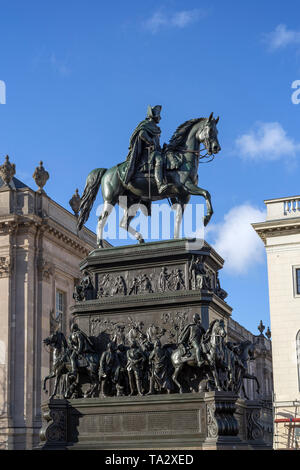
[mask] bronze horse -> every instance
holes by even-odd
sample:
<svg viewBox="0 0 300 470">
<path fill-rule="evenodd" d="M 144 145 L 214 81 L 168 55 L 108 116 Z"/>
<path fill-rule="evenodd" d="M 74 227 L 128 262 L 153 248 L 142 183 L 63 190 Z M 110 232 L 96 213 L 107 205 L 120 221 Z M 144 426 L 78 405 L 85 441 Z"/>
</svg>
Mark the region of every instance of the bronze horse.
<svg viewBox="0 0 300 470">
<path fill-rule="evenodd" d="M 171 356 L 172 363 L 175 370 L 173 376 L 173 380 L 179 388 L 179 393 L 183 392 L 182 384 L 179 382 L 178 377 L 184 366 L 188 365 L 197 370 L 198 373 L 202 375 L 203 378 L 207 377 L 209 383 L 213 383 L 218 391 L 222 390 L 219 378 L 218 369 L 224 367 L 223 342 L 226 335 L 225 326 L 223 320 L 214 320 L 210 325 L 208 329 L 202 338 L 201 347 L 204 354 L 204 359 L 200 367 L 197 363 L 194 352 L 193 350 L 191 356 L 186 356 L 184 348 L 180 347 L 173 352 Z M 201 381 L 199 384 L 199 391 L 201 391 Z"/>
<path fill-rule="evenodd" d="M 256 376 L 248 373 L 248 361 L 255 359 L 254 355 L 255 347 L 249 340 L 234 345 L 234 350 L 225 343 L 226 332 L 223 320 L 214 320 L 202 337 L 201 342 L 201 347 L 204 359 L 200 367 L 197 363 L 193 349 L 190 356 L 186 356 L 184 348 L 180 346 L 173 353 L 171 357 L 174 368 L 173 380 L 179 388 L 179 392 L 183 393 L 183 387 L 177 378 L 186 364 L 190 366 L 197 372 L 201 379 L 206 379 L 206 386 L 211 387 L 219 391 L 230 391 L 239 395 L 241 389 L 246 399 L 248 399 L 245 389 L 244 379 L 255 380 L 257 387 L 257 392 L 259 395 L 260 389 L 259 381 Z M 203 385 L 200 381 L 199 386 L 199 391 L 203 391 Z"/>
<path fill-rule="evenodd" d="M 180 228 L 183 212 L 192 195 L 202 196 L 206 199 L 207 213 L 204 219 L 204 225 L 207 225 L 213 213 L 210 194 L 207 190 L 197 186 L 199 160 L 207 156 L 212 156 L 221 150 L 217 136 L 217 125 L 219 118 L 214 119 L 212 112 L 209 118 L 197 118 L 185 122 L 177 128 L 168 145 L 165 144 L 162 151 L 166 165 L 165 177 L 170 189 L 165 194 L 160 195 L 147 160 L 139 163 L 138 170 L 129 183 L 125 184 L 124 179 L 128 163 L 126 161 L 109 169 L 101 168 L 95 169 L 89 173 L 81 200 L 80 213 L 78 220 L 78 229 L 81 229 L 88 218 L 101 184 L 104 204 L 103 209 L 98 221 L 97 242 L 99 247 L 103 247 L 103 229 L 112 210 L 117 203 L 124 208 L 124 215 L 119 225 L 134 236 L 141 243 L 145 243 L 142 234 L 132 228 L 130 224 L 140 207 L 147 215 L 151 213 L 151 202 L 169 198 L 176 211 L 175 222 L 174 238 L 179 238 Z M 206 147 L 207 155 L 201 156 L 200 151 L 201 142 Z M 120 196 L 126 196 L 126 204 L 121 201 Z M 143 166 L 149 170 L 145 172 L 141 170 Z"/>
<path fill-rule="evenodd" d="M 44 344 L 54 349 L 52 372 L 44 378 L 43 385 L 43 389 L 47 394 L 46 384 L 47 380 L 55 378 L 55 383 L 53 392 L 49 399 L 56 397 L 61 378 L 65 375 L 65 387 L 64 398 L 71 398 L 71 396 L 78 386 L 77 378 L 75 382 L 70 383 L 68 378 L 71 371 L 70 352 L 71 352 L 66 339 L 63 333 L 58 331 L 43 340 Z M 82 373 L 86 376 L 86 380 L 91 383 L 90 389 L 85 393 L 85 397 L 89 397 L 94 396 L 99 385 L 98 372 L 100 357 L 97 353 L 88 355 L 91 356 L 86 360 L 87 364 L 79 367 L 79 372 Z"/>
</svg>

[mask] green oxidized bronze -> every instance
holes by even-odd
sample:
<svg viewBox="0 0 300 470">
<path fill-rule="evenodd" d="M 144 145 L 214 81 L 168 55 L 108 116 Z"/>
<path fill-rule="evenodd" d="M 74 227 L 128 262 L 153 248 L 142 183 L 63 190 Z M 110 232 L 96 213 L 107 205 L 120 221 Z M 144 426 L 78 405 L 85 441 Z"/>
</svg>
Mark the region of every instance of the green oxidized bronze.
<svg viewBox="0 0 300 470">
<path fill-rule="evenodd" d="M 78 219 L 78 225 L 79 231 L 88 219 L 93 204 L 100 186 L 102 186 L 102 194 L 104 203 L 102 212 L 99 218 L 97 240 L 99 246 L 103 248 L 103 230 L 110 213 L 115 205 L 120 202 L 120 196 L 127 196 L 127 205 L 124 209 L 124 215 L 119 225 L 134 236 L 140 243 L 144 242 L 142 235 L 131 227 L 130 223 L 137 213 L 139 205 L 145 205 L 150 216 L 151 212 L 151 202 L 169 198 L 172 204 L 177 204 L 175 221 L 174 238 L 178 238 L 183 211 L 191 196 L 195 195 L 204 197 L 206 201 L 207 213 L 204 219 L 204 226 L 208 223 L 213 213 L 210 194 L 207 190 L 197 186 L 199 160 L 203 158 L 213 156 L 221 150 L 217 136 L 217 125 L 219 118 L 213 119 L 213 113 L 207 118 L 199 118 L 188 120 L 178 127 L 168 144 L 164 144 L 162 149 L 160 145 L 160 135 L 161 131 L 158 125 L 160 119 L 161 105 L 150 107 L 149 105 L 146 118 L 138 124 L 130 139 L 129 152 L 126 161 L 109 169 L 99 168 L 94 170 L 88 175 L 80 207 L 80 215 Z M 206 155 L 200 155 L 200 148 L 202 142 L 206 149 Z M 134 204 L 135 212 L 131 209 Z"/>
</svg>

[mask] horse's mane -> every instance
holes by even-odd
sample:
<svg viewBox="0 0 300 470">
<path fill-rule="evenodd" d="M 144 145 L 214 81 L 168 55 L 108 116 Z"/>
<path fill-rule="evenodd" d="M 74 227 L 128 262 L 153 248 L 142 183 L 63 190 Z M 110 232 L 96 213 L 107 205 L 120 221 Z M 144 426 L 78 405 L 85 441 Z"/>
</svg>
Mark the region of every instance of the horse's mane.
<svg viewBox="0 0 300 470">
<path fill-rule="evenodd" d="M 196 118 L 184 122 L 184 123 L 177 127 L 177 128 L 170 140 L 168 146 L 167 144 L 167 149 L 175 149 L 184 143 L 186 139 L 187 135 L 191 129 L 195 124 L 204 120 L 207 120 L 207 118 Z"/>
<path fill-rule="evenodd" d="M 210 323 L 209 327 L 205 333 L 205 339 L 208 339 L 211 335 L 213 329 L 215 325 L 215 324 L 220 320 L 216 319 L 214 320 Z"/>
</svg>

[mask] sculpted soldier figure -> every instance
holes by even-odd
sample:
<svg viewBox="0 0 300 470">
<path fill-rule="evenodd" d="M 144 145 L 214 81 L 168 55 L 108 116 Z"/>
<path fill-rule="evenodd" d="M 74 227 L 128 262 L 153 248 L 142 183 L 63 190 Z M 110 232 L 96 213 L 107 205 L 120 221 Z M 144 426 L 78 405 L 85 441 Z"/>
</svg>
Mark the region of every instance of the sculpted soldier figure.
<svg viewBox="0 0 300 470">
<path fill-rule="evenodd" d="M 122 276 L 117 276 L 113 287 L 112 294 L 113 295 L 121 294 L 126 295 L 126 285 L 124 280 Z"/>
<path fill-rule="evenodd" d="M 160 194 L 169 189 L 169 185 L 163 183 L 163 157 L 160 145 L 160 137 L 161 131 L 157 124 L 158 124 L 161 118 L 160 114 L 162 106 L 157 105 L 153 107 L 148 106 L 147 115 L 146 119 L 139 123 L 132 135 L 130 139 L 129 153 L 127 157 L 128 165 L 125 180 L 125 184 L 129 184 L 133 176 L 137 169 L 139 163 L 149 161 L 154 163 L 154 177 Z M 150 146 L 150 158 L 149 160 L 148 149 Z"/>
<path fill-rule="evenodd" d="M 78 370 L 79 364 L 78 362 L 81 357 L 87 359 L 87 365 L 89 365 L 89 355 L 93 354 L 97 354 L 93 345 L 89 337 L 80 329 L 76 323 L 74 323 L 71 328 L 71 333 L 69 337 L 69 342 L 71 350 L 70 360 L 72 369 L 69 376 L 76 378 Z"/>
<path fill-rule="evenodd" d="M 126 340 L 124 331 L 125 329 L 125 325 L 121 325 L 117 324 L 116 326 L 115 324 L 115 331 L 114 335 L 112 339 L 112 342 L 116 344 L 116 346 L 119 346 L 120 344 L 125 345 Z"/>
<path fill-rule="evenodd" d="M 172 274 L 171 281 L 173 290 L 180 290 L 185 288 L 184 279 L 183 281 L 181 270 L 179 269 L 175 269 L 174 273 L 173 271 Z"/>
<path fill-rule="evenodd" d="M 193 323 L 188 324 L 181 333 L 179 337 L 179 342 L 185 346 L 189 346 L 193 348 L 196 354 L 196 358 L 198 366 L 202 366 L 203 358 L 201 346 L 201 339 L 205 331 L 201 323 L 200 317 L 197 312 L 193 317 Z"/>
<path fill-rule="evenodd" d="M 159 391 L 166 389 L 169 394 L 172 390 L 171 375 L 170 371 L 172 366 L 171 365 L 170 357 L 167 352 L 166 348 L 163 348 L 159 339 L 155 339 L 154 348 L 149 356 L 150 374 L 150 385 L 148 395 L 155 393 L 155 389 Z"/>
<path fill-rule="evenodd" d="M 140 287 L 140 279 L 138 277 L 134 277 L 131 284 L 129 288 L 128 295 L 135 294 L 135 295 L 138 294 Z"/>
<path fill-rule="evenodd" d="M 108 273 L 105 273 L 101 281 L 99 282 L 98 291 L 97 298 L 106 297 L 110 295 L 110 286 L 111 282 L 110 277 Z"/>
<path fill-rule="evenodd" d="M 92 296 L 93 291 L 93 287 L 91 279 L 89 272 L 85 270 L 83 273 L 83 276 L 81 280 L 79 285 L 75 286 L 75 291 L 73 294 L 73 299 L 77 301 L 90 300 Z"/>
<path fill-rule="evenodd" d="M 166 267 L 163 267 L 159 275 L 159 289 L 163 292 L 165 292 L 168 286 L 168 282 L 170 275 L 169 273 L 168 275 L 168 271 Z"/>
<path fill-rule="evenodd" d="M 135 340 L 134 340 L 131 345 L 130 349 L 127 352 L 127 368 L 129 380 L 130 392 L 131 397 L 135 392 L 135 385 L 139 395 L 143 395 L 143 389 L 142 385 L 143 379 L 144 363 L 146 360 L 146 358 Z"/>
<path fill-rule="evenodd" d="M 142 293 L 149 292 L 149 293 L 153 293 L 152 285 L 150 280 L 146 273 L 141 276 L 140 285 L 141 283 L 141 289 Z"/>
<path fill-rule="evenodd" d="M 117 352 L 116 344 L 113 342 L 109 342 L 106 351 L 102 354 L 100 362 L 99 371 L 99 380 L 101 383 L 101 392 L 103 397 L 106 397 L 106 388 L 107 382 L 111 382 L 110 385 L 117 382 L 118 374 L 117 372 L 119 367 L 119 362 Z"/>
<path fill-rule="evenodd" d="M 146 340 L 146 336 L 144 332 L 143 333 L 144 324 L 142 321 L 138 322 L 134 322 L 129 316 L 129 319 L 131 323 L 131 328 L 128 333 L 128 339 L 130 346 L 135 341 L 140 345 Z"/>
<path fill-rule="evenodd" d="M 202 257 L 196 257 L 198 258 L 192 260 L 189 270 L 190 270 L 190 275 L 191 279 L 192 289 L 211 289 L 210 279 L 205 269 Z"/>
</svg>

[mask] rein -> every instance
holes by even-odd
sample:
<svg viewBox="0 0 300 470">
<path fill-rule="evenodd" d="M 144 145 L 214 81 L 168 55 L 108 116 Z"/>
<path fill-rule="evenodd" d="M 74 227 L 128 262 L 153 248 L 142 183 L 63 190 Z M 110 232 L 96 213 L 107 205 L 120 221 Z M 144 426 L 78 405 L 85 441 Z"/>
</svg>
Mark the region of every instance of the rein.
<svg viewBox="0 0 300 470">
<path fill-rule="evenodd" d="M 182 153 L 192 153 L 198 157 L 199 157 L 199 160 L 206 158 L 209 158 L 209 156 L 207 152 L 203 155 L 201 155 L 201 149 L 197 150 L 187 149 L 182 148 L 178 148 L 177 150 Z M 202 164 L 204 163 L 208 163 L 214 160 L 215 156 L 215 154 L 214 153 L 210 159 L 204 162 L 200 162 L 200 161 L 198 162 Z M 204 148 L 202 151 L 205 150 Z"/>
</svg>

